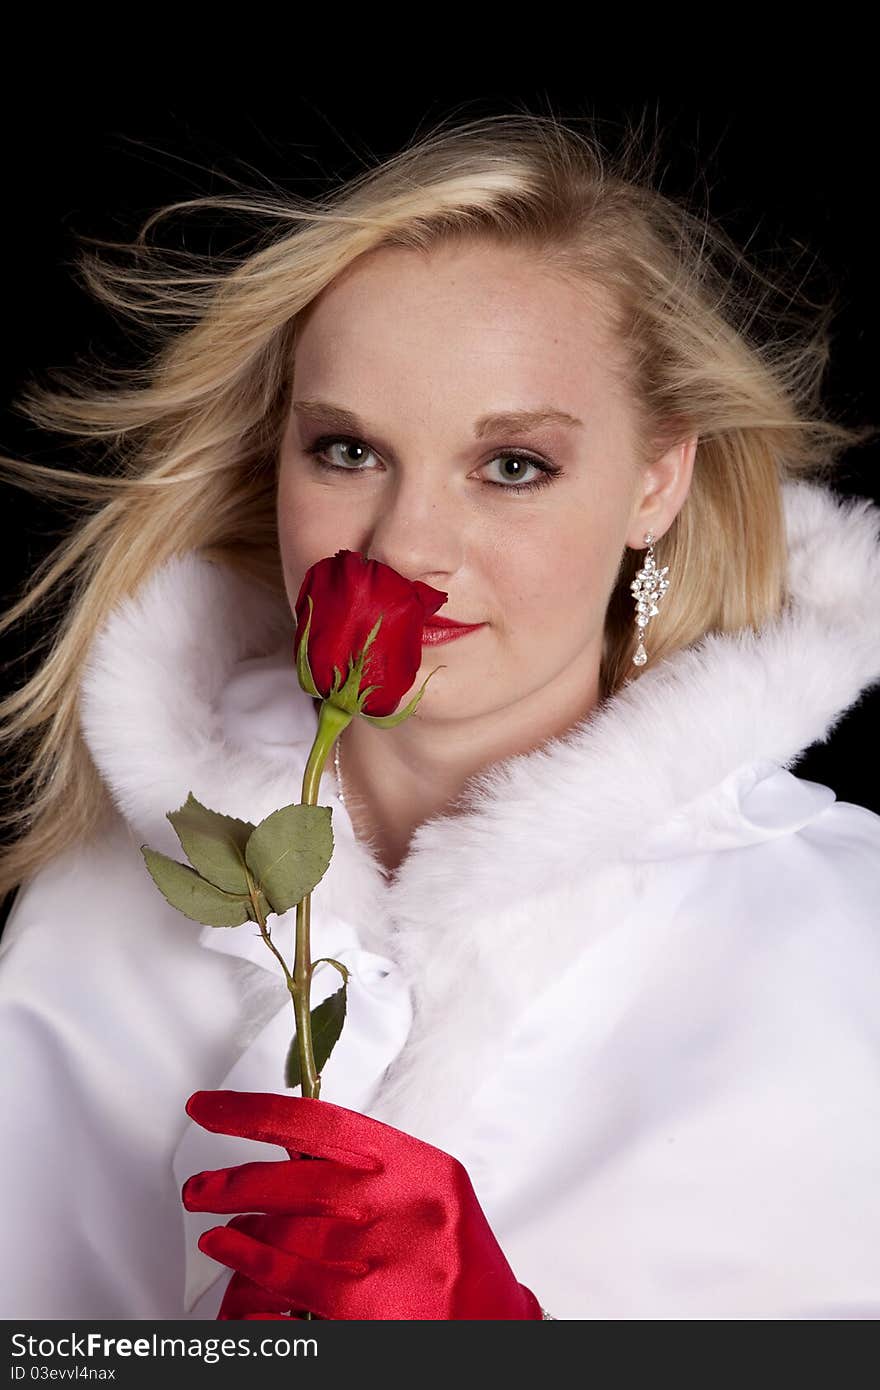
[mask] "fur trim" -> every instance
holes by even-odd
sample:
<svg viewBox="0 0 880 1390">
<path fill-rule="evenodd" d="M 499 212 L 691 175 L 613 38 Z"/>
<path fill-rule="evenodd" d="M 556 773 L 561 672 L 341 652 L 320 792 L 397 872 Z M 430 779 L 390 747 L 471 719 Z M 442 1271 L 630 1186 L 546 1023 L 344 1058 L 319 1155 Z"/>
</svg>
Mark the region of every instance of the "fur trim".
<svg viewBox="0 0 880 1390">
<path fill-rule="evenodd" d="M 495 1039 L 535 988 L 534 929 L 539 910 L 545 972 L 584 942 L 584 884 L 614 902 L 618 875 L 633 875 L 633 862 L 689 854 L 701 834 L 701 847 L 722 849 L 798 828 L 835 797 L 808 781 L 792 787 L 792 819 L 782 826 L 743 814 L 743 798 L 763 777 L 789 767 L 814 742 L 826 740 L 843 716 L 880 677 L 880 510 L 867 499 L 844 498 L 813 482 L 791 481 L 783 488 L 789 553 L 789 601 L 783 614 L 757 633 L 712 634 L 647 671 L 562 737 L 485 770 L 468 784 L 460 815 L 435 817 L 418 828 L 399 874 L 390 884 L 338 805 L 332 772 L 319 799 L 334 806 L 335 852 L 312 909 L 356 921 L 366 948 L 391 954 L 412 981 L 416 1012 L 413 1032 L 372 1113 L 394 1124 L 440 1113 L 444 1087 L 451 1109 L 466 1066 L 479 1076 L 480 1059 L 469 1047 L 478 1034 Z M 291 614 L 243 578 L 193 552 L 172 560 L 115 610 L 94 643 L 80 689 L 83 735 L 118 807 L 144 843 L 180 858 L 180 845 L 165 815 L 193 793 L 210 807 L 254 821 L 299 798 L 302 772 L 315 730 L 315 705 L 299 687 L 293 662 Z M 449 1065 L 449 997 L 454 983 L 457 1007 L 473 1011 L 462 1067 Z M 242 933 L 204 929 L 202 944 L 273 965 Z M 246 734 L 233 741 L 225 727 L 232 715 Z"/>
</svg>

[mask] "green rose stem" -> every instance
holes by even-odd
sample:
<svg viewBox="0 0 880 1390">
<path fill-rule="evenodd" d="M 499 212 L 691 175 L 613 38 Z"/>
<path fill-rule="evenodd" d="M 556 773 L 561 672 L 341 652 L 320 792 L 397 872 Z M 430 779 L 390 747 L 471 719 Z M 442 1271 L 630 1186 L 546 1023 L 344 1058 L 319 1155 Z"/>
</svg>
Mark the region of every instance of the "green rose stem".
<svg viewBox="0 0 880 1390">
<path fill-rule="evenodd" d="M 311 897 L 310 892 L 297 904 L 295 960 L 293 977 L 288 976 L 288 986 L 293 998 L 300 1065 L 301 1094 L 318 1100 L 320 1092 L 320 1077 L 316 1071 L 311 1032 L 310 999 L 310 985 L 312 970 L 310 955 L 310 919 Z M 317 733 L 305 769 L 302 787 L 301 804 L 316 805 L 321 778 L 328 757 L 338 736 L 350 722 L 353 715 L 324 700 L 320 709 Z"/>
<path fill-rule="evenodd" d="M 281 965 L 293 1001 L 296 1023 L 297 1044 L 300 1063 L 301 1095 L 318 1100 L 320 1092 L 320 1077 L 317 1073 L 312 1042 L 310 1007 L 310 988 L 312 969 L 310 954 L 310 918 L 311 894 L 306 894 L 297 905 L 294 970 L 292 975 L 271 939 L 252 878 L 248 872 L 249 886 L 259 928 L 264 941 Z M 323 770 L 336 739 L 354 716 L 324 700 L 320 709 L 317 733 L 304 772 L 300 805 L 316 805 Z M 312 1311 L 305 1309 L 297 1311 L 293 1316 L 312 1321 Z M 303 1153 L 300 1159 L 308 1161 L 312 1156 Z"/>
<path fill-rule="evenodd" d="M 312 598 L 308 595 L 309 615 L 296 656 L 298 679 L 303 690 L 321 702 L 317 730 L 304 773 L 301 804 L 315 806 L 325 764 L 336 740 L 354 717 L 360 716 L 376 727 L 394 728 L 411 716 L 417 707 L 430 679 L 437 671 L 431 672 L 416 695 L 403 710 L 383 716 L 371 716 L 364 713 L 365 701 L 380 685 L 363 686 L 365 661 L 382 624 L 381 613 L 356 659 L 349 654 L 347 677 L 344 682 L 340 670 L 335 666 L 332 686 L 328 694 L 322 695 L 315 684 L 308 658 L 308 648 L 313 610 Z M 311 1032 L 310 987 L 312 968 L 310 957 L 310 916 L 311 896 L 309 892 L 297 905 L 295 963 L 292 977 L 272 944 L 262 921 L 259 929 L 282 965 L 295 1009 L 297 1047 L 300 1063 L 301 1095 L 319 1099 L 320 1079 L 315 1064 Z M 254 903 L 258 918 L 260 907 Z M 347 972 L 339 966 L 346 980 Z"/>
<path fill-rule="evenodd" d="M 246 869 L 255 916 L 263 939 L 281 966 L 294 1006 L 299 1057 L 302 1095 L 317 1099 L 320 1093 L 320 1077 L 317 1072 L 311 1035 L 310 986 L 312 967 L 310 956 L 310 918 L 311 894 L 306 894 L 297 905 L 294 967 L 292 975 L 284 959 L 273 942 L 263 913 L 260 908 L 258 891 L 250 872 Z M 316 805 L 323 770 L 336 738 L 352 718 L 337 707 L 324 703 L 321 707 L 318 730 L 304 773 L 300 805 Z"/>
</svg>

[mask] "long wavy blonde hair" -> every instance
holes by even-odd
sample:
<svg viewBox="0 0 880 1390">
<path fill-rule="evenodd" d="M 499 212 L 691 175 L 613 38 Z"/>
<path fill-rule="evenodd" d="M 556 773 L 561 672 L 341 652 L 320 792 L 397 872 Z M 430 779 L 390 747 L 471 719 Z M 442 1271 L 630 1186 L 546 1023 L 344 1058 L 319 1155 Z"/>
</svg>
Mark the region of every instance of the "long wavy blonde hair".
<svg viewBox="0 0 880 1390">
<path fill-rule="evenodd" d="M 104 458 L 87 473 L 0 457 L 0 477 L 38 496 L 79 505 L 83 516 L 34 571 L 0 622 L 1 633 L 40 609 L 54 617 L 37 672 L 0 704 L 0 737 L 12 768 L 10 807 L 1 818 L 0 894 L 8 894 L 60 851 L 98 828 L 111 803 L 80 732 L 78 690 L 90 644 L 112 608 L 175 554 L 195 547 L 283 596 L 275 511 L 277 455 L 289 399 L 298 316 L 339 273 L 365 252 L 388 245 L 424 250 L 451 238 L 485 238 L 520 249 L 581 287 L 606 291 L 646 460 L 694 434 L 700 440 L 688 499 L 655 550 L 677 579 L 651 629 L 651 665 L 710 632 L 758 627 L 778 613 L 785 600 L 786 557 L 781 485 L 789 476 L 831 475 L 841 452 L 877 432 L 830 421 L 820 406 L 820 383 L 828 356 L 829 305 L 816 307 L 788 274 L 759 271 L 706 212 L 662 192 L 655 176 L 660 147 L 629 121 L 621 127 L 617 150 L 609 154 L 590 119 L 520 113 L 444 122 L 393 155 L 311 199 L 273 189 L 187 199 L 153 212 L 132 243 L 91 242 L 78 261 L 87 287 L 114 313 L 134 321 L 145 345 L 142 366 L 83 370 L 52 388 L 28 386 L 14 406 L 40 429 L 75 438 L 101 451 Z M 244 214 L 256 223 L 255 246 L 232 257 L 167 250 L 150 243 L 150 231 L 164 216 L 192 207 Z M 626 550 L 607 614 L 600 688 L 607 699 L 637 675 L 629 584 L 644 555 Z M 122 252 L 121 264 L 99 252 Z"/>
</svg>

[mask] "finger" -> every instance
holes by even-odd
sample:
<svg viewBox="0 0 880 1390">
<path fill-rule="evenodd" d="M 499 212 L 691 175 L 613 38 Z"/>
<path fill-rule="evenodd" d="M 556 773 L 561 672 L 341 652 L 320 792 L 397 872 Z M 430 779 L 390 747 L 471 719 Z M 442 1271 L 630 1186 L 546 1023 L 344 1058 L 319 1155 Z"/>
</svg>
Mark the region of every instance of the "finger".
<svg viewBox="0 0 880 1390">
<path fill-rule="evenodd" d="M 217 1317 L 218 1320 L 236 1320 L 248 1317 L 282 1317 L 290 1315 L 290 1299 L 286 1296 L 281 1299 L 242 1274 L 233 1273 L 223 1297 Z"/>
<path fill-rule="evenodd" d="M 331 1102 L 276 1093 L 226 1091 L 196 1091 L 187 1101 L 186 1110 L 193 1120 L 209 1130 L 256 1139 L 317 1157 L 331 1158 L 356 1167 L 378 1170 L 407 1153 L 429 1170 L 446 1169 L 459 1162 L 449 1154 L 383 1122 Z"/>
<path fill-rule="evenodd" d="M 294 1317 L 291 1314 L 277 1313 L 269 1313 L 253 1312 L 255 1313 L 244 1314 L 241 1320 L 260 1320 L 275 1319 L 302 1320 Z"/>
<path fill-rule="evenodd" d="M 322 1217 L 303 1217 L 271 1216 L 249 1213 L 232 1217 L 227 1223 L 227 1229 L 240 1232 L 266 1247 L 295 1256 L 298 1260 L 308 1262 L 308 1267 L 314 1269 L 324 1265 L 328 1271 L 337 1266 L 355 1266 L 372 1258 L 371 1250 L 366 1247 L 361 1234 L 354 1227 Z"/>
<path fill-rule="evenodd" d="M 323 1317 L 330 1316 L 328 1305 L 333 1301 L 334 1290 L 351 1288 L 368 1272 L 368 1265 L 363 1261 L 325 1259 L 314 1261 L 265 1243 L 228 1224 L 212 1228 L 199 1238 L 198 1247 L 207 1255 L 249 1279 L 284 1303 L 287 1308 L 308 1308 Z"/>
<path fill-rule="evenodd" d="M 342 1222 L 323 1216 L 311 1216 L 246 1213 L 231 1217 L 226 1224 L 228 1228 L 239 1231 L 270 1247 L 310 1261 L 356 1263 L 370 1259 L 377 1248 L 381 1249 L 374 1239 L 355 1223 Z"/>
<path fill-rule="evenodd" d="M 357 1184 L 361 1176 L 332 1160 L 304 1162 L 286 1160 L 278 1162 L 251 1162 L 217 1170 L 206 1170 L 188 1177 L 181 1190 L 181 1201 L 188 1211 L 292 1213 L 335 1216 L 341 1219 L 365 1221 L 371 1213 L 357 1200 L 340 1200 L 340 1191 L 353 1182 Z"/>
<path fill-rule="evenodd" d="M 286 1149 L 338 1161 L 362 1170 L 377 1171 L 381 1164 L 379 1154 L 372 1151 L 370 1126 L 381 1126 L 379 1122 L 327 1101 L 269 1093 L 226 1091 L 196 1091 L 186 1102 L 186 1112 L 194 1122 L 211 1131 L 277 1144 Z"/>
</svg>

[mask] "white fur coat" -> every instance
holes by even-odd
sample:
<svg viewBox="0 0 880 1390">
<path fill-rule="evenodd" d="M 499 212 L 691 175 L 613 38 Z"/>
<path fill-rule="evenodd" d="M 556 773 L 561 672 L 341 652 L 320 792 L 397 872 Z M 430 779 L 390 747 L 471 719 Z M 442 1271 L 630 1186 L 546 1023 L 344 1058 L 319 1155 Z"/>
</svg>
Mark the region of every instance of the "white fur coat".
<svg viewBox="0 0 880 1390">
<path fill-rule="evenodd" d="M 422 824 L 396 877 L 389 885 L 369 847 L 357 841 L 328 769 L 318 801 L 333 807 L 334 859 L 313 896 L 313 950 L 359 962 L 346 1029 L 326 1069 L 321 1098 L 363 1109 L 461 1157 L 516 1273 L 558 1317 L 855 1316 L 880 1313 L 880 1268 L 839 1234 L 843 1227 L 880 1229 L 877 1201 L 850 1146 L 864 1143 L 862 1112 L 878 1105 L 876 991 L 880 818 L 787 771 L 880 677 L 880 512 L 804 481 L 786 485 L 790 601 L 782 617 L 757 634 L 714 635 L 652 668 L 566 735 L 474 778 L 463 814 Z M 172 561 L 114 613 L 94 646 L 82 687 L 83 732 L 122 819 L 111 862 L 137 930 L 126 947 L 108 944 L 131 991 L 136 950 L 150 955 L 151 987 L 167 1012 L 149 1017 L 150 1038 L 192 997 L 187 1065 L 167 1069 L 156 1163 L 172 1160 L 174 1184 L 196 1170 L 278 1151 L 206 1135 L 181 1114 L 186 1095 L 201 1086 L 284 1090 L 276 1069 L 291 1009 L 275 964 L 253 928 L 200 929 L 169 909 L 145 874 L 140 844 L 184 858 L 166 815 L 192 792 L 209 807 L 254 821 L 296 799 L 316 717 L 292 667 L 291 617 L 242 579 L 192 553 Z M 101 894 L 87 907 L 73 887 L 75 874 L 107 874 L 109 839 L 94 859 L 45 873 L 20 898 L 6 931 L 0 980 L 14 1004 L 28 993 L 21 972 L 51 948 L 46 903 L 53 892 L 100 939 Z M 214 1316 L 225 1273 L 193 1247 L 199 1232 L 222 1218 L 184 1218 L 185 1289 L 135 1275 L 116 1316 Z M 818 1099 L 827 1095 L 840 1135 L 816 1147 Z M 802 1142 L 803 1196 L 792 1195 L 790 1164 Z M 97 1096 L 100 1083 L 85 1065 L 77 1082 Z M 50 1021 L 63 1036 L 67 998 Z M 100 1294 L 75 1316 L 102 1312 Z M 767 1201 L 791 1208 L 765 1220 Z M 277 927 L 292 943 L 292 912 Z M 12 1034 L 8 1047 L 43 1045 Z M 328 966 L 322 993 L 339 983 Z"/>
</svg>

